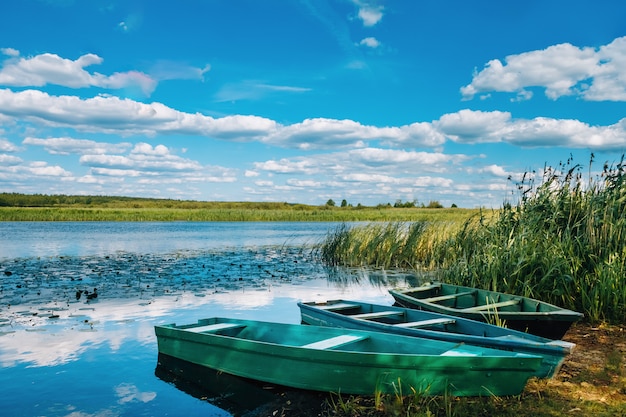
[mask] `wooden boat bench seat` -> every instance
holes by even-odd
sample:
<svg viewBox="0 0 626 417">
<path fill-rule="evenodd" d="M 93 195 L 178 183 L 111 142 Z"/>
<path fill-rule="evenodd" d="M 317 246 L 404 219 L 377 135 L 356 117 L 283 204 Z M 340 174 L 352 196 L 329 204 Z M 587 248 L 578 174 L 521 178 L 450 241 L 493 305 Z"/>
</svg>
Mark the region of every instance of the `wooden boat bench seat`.
<svg viewBox="0 0 626 417">
<path fill-rule="evenodd" d="M 399 292 L 419 292 L 430 291 L 435 289 L 439 289 L 443 286 L 442 285 L 438 283 L 433 284 L 423 285 L 418 287 L 414 287 L 404 290 L 399 290 Z"/>
<path fill-rule="evenodd" d="M 317 308 L 324 310 L 341 310 L 354 308 L 358 308 L 359 306 L 360 305 L 349 303 L 335 303 L 333 304 L 315 304 L 314 306 Z"/>
<path fill-rule="evenodd" d="M 444 318 L 434 318 L 436 319 L 431 319 L 412 322 L 394 324 L 395 327 L 410 328 L 415 328 L 424 327 L 443 324 L 451 324 L 456 322 L 456 319 Z"/>
<path fill-rule="evenodd" d="M 482 356 L 481 354 L 474 351 L 470 351 L 466 350 L 461 346 L 457 346 L 440 354 L 440 356 Z"/>
<path fill-rule="evenodd" d="M 383 311 L 379 312 L 365 313 L 353 315 L 349 316 L 357 319 L 361 319 L 365 320 L 375 318 L 385 317 L 397 315 L 402 315 L 405 313 L 402 311 Z"/>
<path fill-rule="evenodd" d="M 213 332 L 220 330 L 238 328 L 244 327 L 246 326 L 241 324 L 235 323 L 217 323 L 203 326 L 191 327 L 183 329 L 190 332 L 198 333 Z"/>
<path fill-rule="evenodd" d="M 367 336 L 355 335 L 340 335 L 331 338 L 307 344 L 301 347 L 312 349 L 317 349 L 321 350 L 334 348 L 362 340 L 367 338 Z"/>
<path fill-rule="evenodd" d="M 448 300 L 464 296 L 472 295 L 476 293 L 475 289 L 472 291 L 458 292 L 458 293 L 446 295 L 438 296 L 422 299 L 421 300 L 421 301 L 428 302 L 436 302 Z"/>
<path fill-rule="evenodd" d="M 566 352 L 571 353 L 576 345 L 573 343 L 561 340 L 553 340 L 547 343 L 548 346 L 557 346 L 564 349 Z"/>
<path fill-rule="evenodd" d="M 483 305 L 461 309 L 458 311 L 465 312 L 477 312 L 486 310 L 497 309 L 503 307 L 516 305 L 520 303 L 521 299 L 514 299 L 496 303 L 490 303 Z"/>
</svg>

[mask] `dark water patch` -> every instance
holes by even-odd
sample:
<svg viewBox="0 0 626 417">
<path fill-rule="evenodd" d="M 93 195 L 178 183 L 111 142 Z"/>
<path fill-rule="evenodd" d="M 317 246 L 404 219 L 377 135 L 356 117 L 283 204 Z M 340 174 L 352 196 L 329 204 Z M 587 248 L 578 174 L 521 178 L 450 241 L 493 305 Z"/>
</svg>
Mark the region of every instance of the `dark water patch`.
<svg viewBox="0 0 626 417">
<path fill-rule="evenodd" d="M 160 379 L 173 385 L 178 389 L 202 401 L 206 401 L 228 412 L 235 417 L 254 417 L 284 415 L 285 414 L 302 416 L 317 415 L 329 394 L 296 389 L 239 377 L 216 371 L 166 355 L 159 354 L 155 374 Z"/>
<path fill-rule="evenodd" d="M 300 248 L 278 247 L 201 251 L 179 251 L 168 254 L 152 254 L 120 253 L 104 256 L 75 256 L 19 258 L 5 261 L 3 265 L 15 272 L 10 276 L 4 277 L 0 285 L 0 315 L 4 317 L 10 311 L 13 318 L 35 313 L 19 306 L 37 306 L 39 313 L 53 315 L 81 305 L 96 304 L 102 300 L 111 299 L 140 299 L 147 303 L 157 297 L 178 295 L 191 293 L 199 297 L 214 294 L 245 289 L 254 290 L 267 290 L 277 286 L 296 283 L 325 276 L 324 267 L 316 260 L 311 251 L 304 251 Z"/>
<path fill-rule="evenodd" d="M 274 400 L 274 394 L 268 389 L 264 389 L 263 385 L 255 381 L 237 377 L 216 371 L 166 355 L 159 354 L 155 371 L 155 375 L 165 382 L 172 384 L 178 389 L 202 401 L 206 401 L 227 411 L 235 416 L 249 415 L 255 410 Z"/>
</svg>

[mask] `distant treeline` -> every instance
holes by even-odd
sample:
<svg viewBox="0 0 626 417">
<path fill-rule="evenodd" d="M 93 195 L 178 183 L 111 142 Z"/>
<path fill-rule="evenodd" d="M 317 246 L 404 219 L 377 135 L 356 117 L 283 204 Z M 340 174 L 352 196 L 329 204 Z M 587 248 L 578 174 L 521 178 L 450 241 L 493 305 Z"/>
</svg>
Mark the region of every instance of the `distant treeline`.
<svg viewBox="0 0 626 417">
<path fill-rule="evenodd" d="M 212 202 L 200 201 L 117 196 L 87 195 L 83 196 L 77 195 L 56 195 L 9 193 L 0 193 L 0 207 L 47 208 L 53 207 L 66 208 L 72 207 L 77 208 L 134 208 L 139 209 L 143 208 L 150 209 L 234 209 L 269 210 L 317 210 L 321 208 L 330 209 L 338 208 L 347 209 L 364 209 L 373 208 L 380 209 L 403 208 L 444 208 L 436 201 L 432 201 L 427 205 L 418 205 L 416 201 L 403 203 L 400 199 L 394 203 L 379 204 L 374 207 L 360 205 L 354 206 L 347 204 L 346 200 L 342 201 L 341 207 L 336 207 L 335 202 L 331 199 L 323 205 L 311 205 L 282 202 Z M 451 207 L 456 209 L 456 204 Z"/>
<path fill-rule="evenodd" d="M 476 211 L 456 208 L 414 207 L 379 205 L 375 207 L 343 205 L 339 207 L 328 204 L 318 206 L 280 202 L 210 202 L 113 196 L 80 196 L 7 193 L 0 193 L 0 221 L 337 221 L 342 222 L 365 221 L 450 221 L 465 220 Z"/>
<path fill-rule="evenodd" d="M 205 202 L 199 201 L 133 197 L 89 195 L 82 196 L 76 195 L 57 195 L 35 194 L 5 193 L 0 193 L 0 207 L 55 207 L 116 208 L 144 208 L 185 209 L 266 209 L 270 210 L 285 209 L 304 209 L 308 207 L 317 207 L 300 204 L 292 204 L 284 202 Z"/>
</svg>

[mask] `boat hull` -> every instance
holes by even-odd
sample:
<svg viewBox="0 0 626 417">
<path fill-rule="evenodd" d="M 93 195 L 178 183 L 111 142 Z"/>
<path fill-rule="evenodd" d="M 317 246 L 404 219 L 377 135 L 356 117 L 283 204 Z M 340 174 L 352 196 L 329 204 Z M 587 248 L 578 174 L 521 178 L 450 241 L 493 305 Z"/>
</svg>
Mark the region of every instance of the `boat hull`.
<svg viewBox="0 0 626 417">
<path fill-rule="evenodd" d="M 540 364 L 541 357 L 526 355 L 509 355 L 467 346 L 401 336 L 351 330 L 348 336 L 360 337 L 364 340 L 339 347 L 314 348 L 312 341 L 322 338 L 338 339 L 346 336 L 346 330 L 321 327 L 257 322 L 242 320 L 213 318 L 199 321 L 195 326 L 205 326 L 224 322 L 242 324 L 242 329 L 205 332 L 188 331 L 194 326 L 177 326 L 173 325 L 155 326 L 159 353 L 167 355 L 216 370 L 238 376 L 295 388 L 351 394 L 373 395 L 377 392 L 410 394 L 412 388 L 427 395 L 440 395 L 446 393 L 459 396 L 499 395 L 516 395 L 522 391 L 528 378 L 535 373 Z M 290 340 L 278 343 L 279 339 Z M 427 353 L 413 353 L 421 350 Z"/>
<path fill-rule="evenodd" d="M 508 328 L 532 334 L 551 339 L 561 339 L 566 333 L 573 323 L 583 318 L 582 314 L 530 298 L 460 286 L 439 283 L 435 283 L 405 290 L 389 290 L 397 305 L 408 308 L 419 309 L 490 323 L 504 322 Z M 455 294 L 463 294 L 457 297 L 445 298 Z"/>
<path fill-rule="evenodd" d="M 347 300 L 332 300 L 322 303 L 308 302 L 299 304 L 302 322 L 310 325 L 327 326 L 388 333 L 438 340 L 455 343 L 465 343 L 490 348 L 541 356 L 542 360 L 541 365 L 534 376 L 541 378 L 552 378 L 559 370 L 566 356 L 571 353 L 575 344 L 562 341 L 555 341 L 538 336 L 467 319 L 426 311 Z"/>
</svg>

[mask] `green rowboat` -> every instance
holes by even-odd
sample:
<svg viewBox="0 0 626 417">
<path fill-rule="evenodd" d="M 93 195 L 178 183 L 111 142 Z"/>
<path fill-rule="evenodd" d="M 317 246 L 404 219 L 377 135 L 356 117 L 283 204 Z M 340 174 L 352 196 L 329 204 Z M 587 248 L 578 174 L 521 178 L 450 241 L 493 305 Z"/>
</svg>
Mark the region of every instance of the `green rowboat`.
<svg viewBox="0 0 626 417">
<path fill-rule="evenodd" d="M 530 298 L 498 292 L 442 283 L 434 283 L 402 290 L 389 290 L 397 305 L 404 307 L 425 310 L 495 324 L 503 324 L 507 327 L 516 330 L 533 334 L 550 339 L 561 339 L 573 323 L 581 319 L 583 314 Z"/>
<path fill-rule="evenodd" d="M 566 356 L 572 352 L 575 344 L 560 340 L 554 340 L 482 322 L 421 310 L 368 303 L 350 300 L 331 300 L 324 302 L 299 302 L 302 323 L 323 326 L 339 327 L 362 330 L 385 332 L 457 343 L 465 343 L 495 349 L 500 349 L 541 356 L 543 359 L 540 367 L 535 375 L 540 378 L 551 378 L 558 372 Z"/>
<path fill-rule="evenodd" d="M 196 324 L 178 326 L 173 324 L 155 326 L 159 353 L 234 375 L 293 388 L 348 394 L 373 395 L 377 392 L 397 394 L 411 394 L 411 388 L 426 395 L 441 395 L 446 393 L 457 396 L 516 395 L 522 391 L 527 381 L 541 365 L 541 357 L 448 342 L 375 332 L 326 327 L 221 318 L 200 319 Z"/>
</svg>

